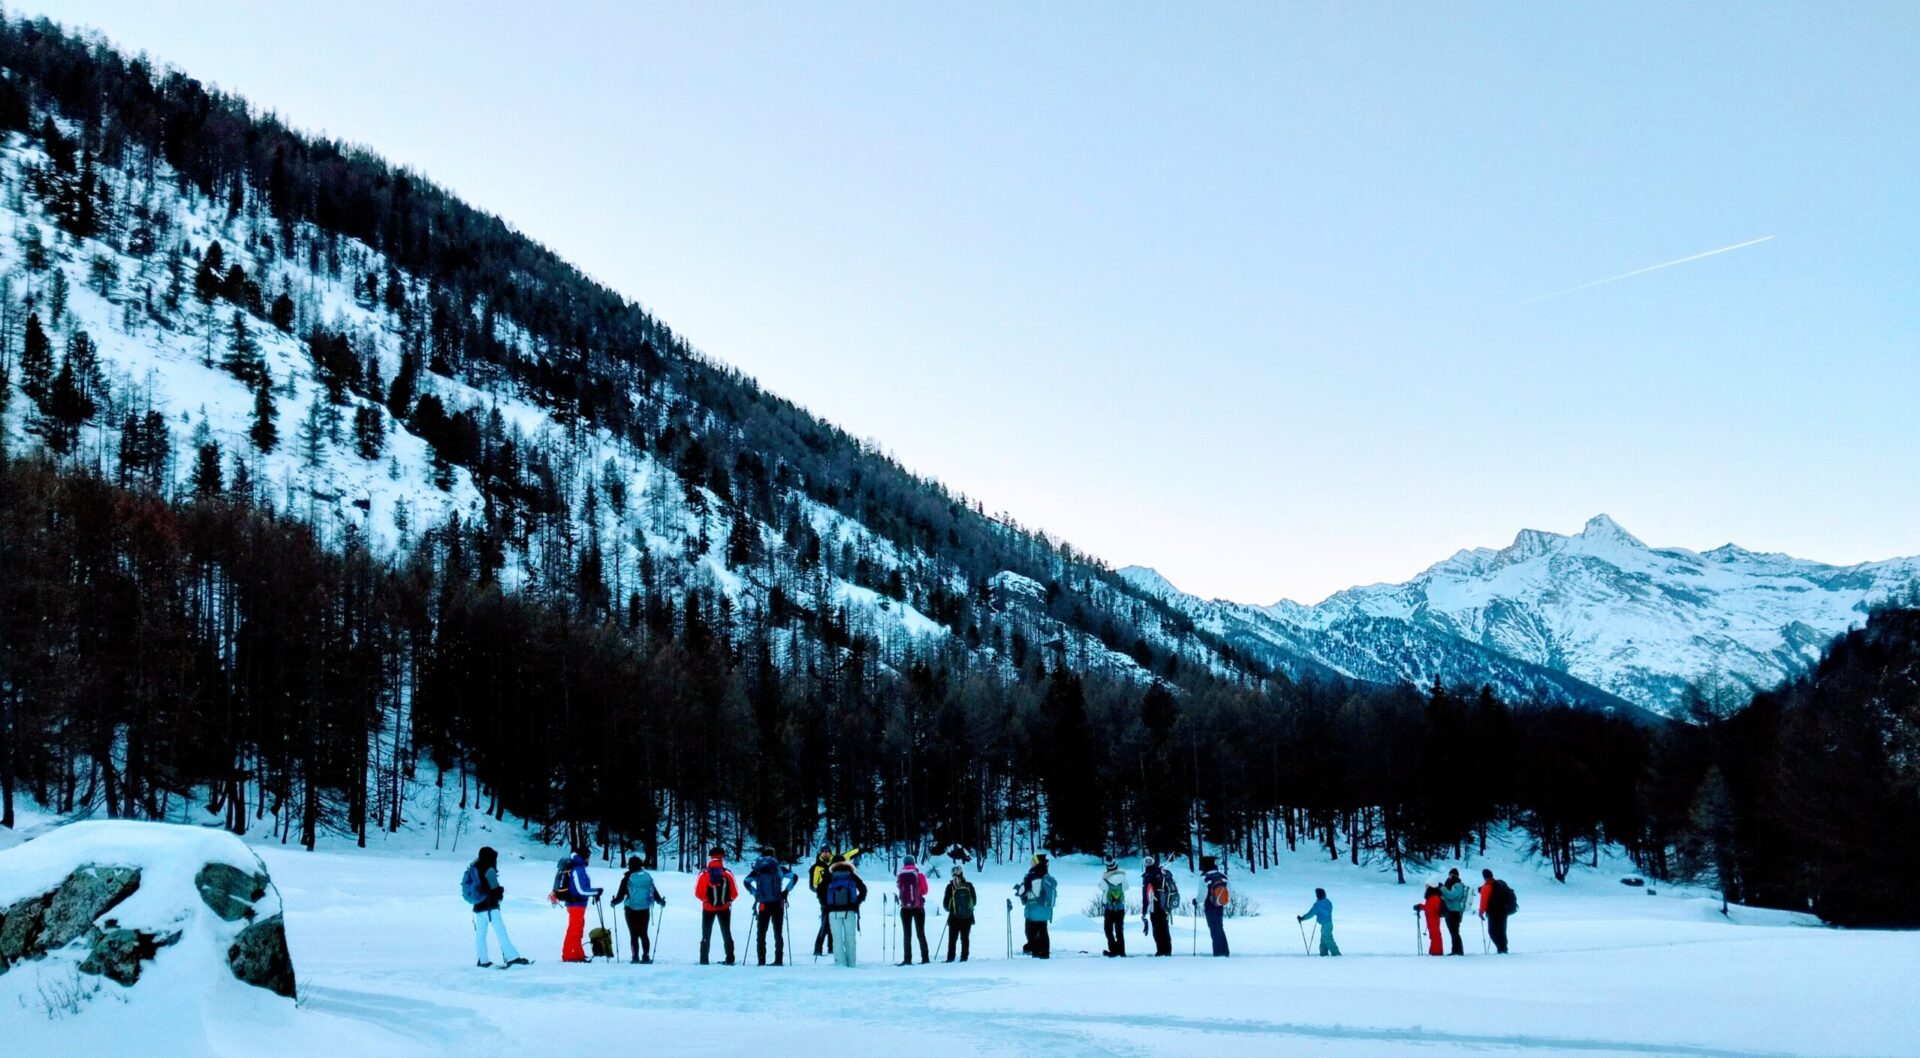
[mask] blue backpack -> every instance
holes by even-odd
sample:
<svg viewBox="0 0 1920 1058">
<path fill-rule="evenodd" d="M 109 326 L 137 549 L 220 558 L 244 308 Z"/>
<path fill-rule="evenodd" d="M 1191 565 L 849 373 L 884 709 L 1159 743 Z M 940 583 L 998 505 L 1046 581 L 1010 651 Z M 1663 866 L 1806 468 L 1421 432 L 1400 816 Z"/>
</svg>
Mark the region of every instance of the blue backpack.
<svg viewBox="0 0 1920 1058">
<path fill-rule="evenodd" d="M 849 872 L 836 872 L 831 878 L 826 887 L 825 904 L 829 910 L 852 910 L 857 907 L 859 898 L 858 888 Z"/>
<path fill-rule="evenodd" d="M 476 862 L 468 865 L 461 881 L 461 893 L 464 900 L 471 905 L 477 905 L 487 901 L 490 895 L 483 873 Z"/>
</svg>

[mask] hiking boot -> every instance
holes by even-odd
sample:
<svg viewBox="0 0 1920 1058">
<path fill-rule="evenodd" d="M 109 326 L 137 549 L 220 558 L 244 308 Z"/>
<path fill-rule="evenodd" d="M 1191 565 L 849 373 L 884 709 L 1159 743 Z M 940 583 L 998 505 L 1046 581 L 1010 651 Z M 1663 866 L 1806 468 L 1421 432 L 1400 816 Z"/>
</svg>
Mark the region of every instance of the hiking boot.
<svg viewBox="0 0 1920 1058">
<path fill-rule="evenodd" d="M 504 965 L 509 967 L 516 966 L 530 965 L 532 960 L 522 957 L 516 957 L 507 961 Z"/>
<path fill-rule="evenodd" d="M 489 961 L 478 961 L 475 965 L 479 968 L 488 968 L 492 967 L 493 963 Z"/>
</svg>

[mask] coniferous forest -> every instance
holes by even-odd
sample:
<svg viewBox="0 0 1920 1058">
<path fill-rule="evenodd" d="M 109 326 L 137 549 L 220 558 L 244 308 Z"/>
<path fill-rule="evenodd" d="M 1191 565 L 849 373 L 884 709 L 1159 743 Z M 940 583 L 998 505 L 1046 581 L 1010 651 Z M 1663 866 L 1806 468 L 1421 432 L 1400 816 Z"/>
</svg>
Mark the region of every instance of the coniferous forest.
<svg viewBox="0 0 1920 1058">
<path fill-rule="evenodd" d="M 257 481 L 257 462 L 172 425 L 102 377 L 87 333 L 61 321 L 59 278 L 0 292 L 0 410 L 31 424 L 32 443 L 0 451 L 0 819 L 12 827 L 19 795 L 59 811 L 160 818 L 192 802 L 246 831 L 269 819 L 290 844 L 405 826 L 409 788 L 435 782 L 454 803 L 524 820 L 557 842 L 688 858 L 713 843 L 802 849 L 823 840 L 917 849 L 959 844 L 1001 857 L 1045 849 L 1226 853 L 1255 872 L 1300 846 L 1401 874 L 1517 827 L 1561 877 L 1614 842 L 1653 878 L 1716 880 L 1730 900 L 1806 910 L 1845 924 L 1920 923 L 1920 610 L 1886 609 L 1840 639 L 1800 681 L 1755 695 L 1700 694 L 1692 716 L 1676 723 L 1502 695 L 1482 686 L 1390 686 L 1274 669 L 1193 627 L 1069 546 L 987 513 L 702 356 L 651 315 L 594 283 L 503 223 L 363 151 L 302 136 L 230 97 L 40 22 L 0 22 L 0 130 L 38 145 L 50 160 L 9 192 L 43 212 L 64 246 L 109 241 L 119 253 L 163 262 L 137 294 L 102 270 L 99 285 L 145 326 L 206 334 L 208 358 L 254 395 L 250 446 L 377 459 L 402 427 L 475 482 L 487 515 L 419 527 L 398 549 L 319 523 Z M 519 445 L 485 409 L 452 404 L 435 380 L 510 388 L 671 468 L 728 567 L 757 580 L 753 606 L 642 548 L 640 569 L 614 571 L 599 539 L 577 533 L 579 511 L 627 502 L 617 482 L 569 488 L 571 453 Z M 105 189 L 154 184 L 255 220 L 248 255 L 355 274 L 348 242 L 373 248 L 385 265 L 352 281 L 403 336 L 391 370 L 352 335 L 330 330 L 266 273 L 171 235 L 158 215 Z M 808 586 L 832 577 L 918 608 L 955 635 L 911 642 L 865 632 Z M 281 423 L 258 338 L 273 333 L 301 341 L 334 415 Z M 861 524 L 889 549 L 939 560 L 893 563 L 823 543 L 801 501 Z M 1006 572 L 1041 586 L 1036 615 L 1020 618 L 995 591 Z M 542 576 L 507 576 L 511 556 L 538 555 Z M 47 274 L 36 234 L 22 267 Z M 1129 665 L 1095 664 L 1082 642 Z"/>
</svg>

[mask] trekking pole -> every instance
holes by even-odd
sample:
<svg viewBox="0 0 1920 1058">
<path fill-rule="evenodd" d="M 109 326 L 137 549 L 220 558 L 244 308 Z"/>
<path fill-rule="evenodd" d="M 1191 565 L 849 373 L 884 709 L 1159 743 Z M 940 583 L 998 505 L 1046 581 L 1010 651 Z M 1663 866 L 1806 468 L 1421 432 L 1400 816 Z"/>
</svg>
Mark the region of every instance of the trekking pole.
<svg viewBox="0 0 1920 1058">
<path fill-rule="evenodd" d="M 1308 943 L 1303 921 L 1298 921 L 1303 942 L 1303 953 L 1310 955 L 1311 949 Z"/>
<path fill-rule="evenodd" d="M 617 963 L 617 956 L 620 945 L 620 920 L 623 914 L 617 913 L 613 933 L 614 940 L 612 961 Z"/>
<path fill-rule="evenodd" d="M 1006 959 L 1011 960 L 1011 919 L 1012 901 L 1009 897 L 1006 901 Z"/>
<path fill-rule="evenodd" d="M 597 896 L 594 901 L 594 905 L 601 934 L 604 936 L 606 932 L 603 907 Z M 597 959 L 597 954 L 592 957 Z"/>
<path fill-rule="evenodd" d="M 1484 916 L 1479 918 L 1480 931 L 1482 939 L 1482 947 L 1483 955 L 1488 953 L 1489 949 L 1489 944 Z"/>
<path fill-rule="evenodd" d="M 1199 917 L 1197 897 L 1190 899 L 1190 908 L 1193 919 L 1192 928 L 1191 955 L 1197 957 L 1197 932 Z"/>
<path fill-rule="evenodd" d="M 1423 938 L 1423 931 L 1421 921 L 1421 913 L 1419 908 L 1415 908 L 1414 911 L 1416 918 L 1416 945 L 1414 953 L 1417 957 L 1421 952 L 1421 942 Z"/>
</svg>

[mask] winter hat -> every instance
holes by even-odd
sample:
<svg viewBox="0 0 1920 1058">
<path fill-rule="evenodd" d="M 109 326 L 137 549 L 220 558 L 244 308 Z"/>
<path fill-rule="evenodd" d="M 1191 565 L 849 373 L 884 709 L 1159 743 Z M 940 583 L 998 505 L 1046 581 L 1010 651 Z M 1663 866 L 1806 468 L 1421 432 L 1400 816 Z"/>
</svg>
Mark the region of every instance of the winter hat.
<svg viewBox="0 0 1920 1058">
<path fill-rule="evenodd" d="M 1154 866 L 1158 863 L 1157 858 L 1151 855 L 1147 855 L 1144 859 L 1143 864 L 1149 867 Z"/>
<path fill-rule="evenodd" d="M 1211 855 L 1202 855 L 1200 862 L 1200 866 L 1202 870 L 1212 870 L 1216 868 L 1218 863 L 1217 858 Z"/>
<path fill-rule="evenodd" d="M 1448 873 L 1448 879 L 1458 879 L 1460 875 L 1459 868 L 1451 868 Z"/>
<path fill-rule="evenodd" d="M 1033 864 L 1038 865 L 1042 865 L 1048 862 L 1048 857 L 1043 853 L 1035 853 L 1032 860 Z"/>
<path fill-rule="evenodd" d="M 641 870 L 643 866 L 643 862 L 639 856 L 630 856 L 627 861 L 627 870 L 630 872 Z"/>
<path fill-rule="evenodd" d="M 1117 868 L 1117 861 L 1112 858 L 1108 858 L 1105 862 L 1106 869 L 1113 870 Z"/>
<path fill-rule="evenodd" d="M 708 854 L 710 858 L 724 858 L 724 848 L 716 846 L 709 850 Z"/>
<path fill-rule="evenodd" d="M 911 856 L 904 857 L 903 866 L 907 868 L 915 867 L 915 859 Z"/>
<path fill-rule="evenodd" d="M 964 880 L 964 868 L 956 864 L 952 869 L 951 873 L 954 880 Z"/>
<path fill-rule="evenodd" d="M 579 867 L 585 867 L 587 860 L 583 854 L 576 852 L 571 857 L 569 862 L 570 866 Z"/>
</svg>

